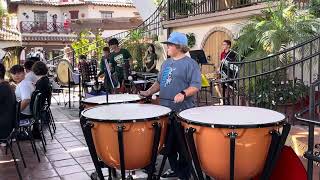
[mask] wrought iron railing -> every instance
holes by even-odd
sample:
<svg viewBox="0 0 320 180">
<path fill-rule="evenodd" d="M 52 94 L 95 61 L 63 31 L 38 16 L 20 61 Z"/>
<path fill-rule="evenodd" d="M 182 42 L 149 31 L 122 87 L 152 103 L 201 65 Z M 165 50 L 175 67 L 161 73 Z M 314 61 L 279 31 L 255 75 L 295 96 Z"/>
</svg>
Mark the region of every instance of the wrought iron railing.
<svg viewBox="0 0 320 180">
<path fill-rule="evenodd" d="M 211 84 L 222 87 L 222 96 L 214 96 L 213 98 L 215 102 L 219 99 L 224 101 L 224 104 L 254 106 L 277 110 L 286 114 L 291 123 L 294 123 L 294 113 L 303 108 L 308 104 L 308 96 L 306 93 L 313 82 L 319 77 L 320 69 L 320 36 L 319 36 L 276 54 L 263 58 L 255 60 L 251 60 L 240 62 L 233 62 L 226 64 L 223 72 L 230 76 L 220 81 L 216 81 Z M 237 76 L 233 76 L 236 70 L 237 70 Z"/>
<path fill-rule="evenodd" d="M 21 21 L 20 24 L 20 29 L 21 33 L 70 33 L 71 31 L 70 24 L 66 23 L 58 22 L 49 22 L 31 21 Z"/>
<path fill-rule="evenodd" d="M 209 14 L 232 9 L 240 8 L 242 7 L 256 5 L 260 3 L 272 1 L 277 1 L 275 0 L 172 0 L 168 1 L 168 15 L 167 20 L 172 20 L 190 17 L 200 15 Z M 295 0 L 295 2 L 299 8 L 304 8 L 308 6 L 308 4 L 309 0 Z"/>
<path fill-rule="evenodd" d="M 317 112 L 317 109 L 319 109 L 319 96 L 317 96 L 317 92 L 319 92 L 320 88 L 320 80 L 318 80 L 311 84 L 309 92 L 309 102 L 310 102 L 308 107 L 295 114 L 295 116 L 297 120 L 305 124 L 307 124 L 308 128 L 308 147 L 306 153 L 305 151 L 304 156 L 308 161 L 307 166 L 307 170 L 308 180 L 312 180 L 313 176 L 314 162 L 320 163 L 320 144 L 315 144 L 315 127 L 320 125 L 319 112 Z"/>
</svg>

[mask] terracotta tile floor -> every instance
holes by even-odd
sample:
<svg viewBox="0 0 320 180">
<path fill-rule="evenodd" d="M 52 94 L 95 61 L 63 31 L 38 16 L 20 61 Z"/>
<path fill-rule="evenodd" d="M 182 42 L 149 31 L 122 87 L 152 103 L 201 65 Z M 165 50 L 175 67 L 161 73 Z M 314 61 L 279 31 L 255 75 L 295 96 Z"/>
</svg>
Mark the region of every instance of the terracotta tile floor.
<svg viewBox="0 0 320 180">
<path fill-rule="evenodd" d="M 90 180 L 90 174 L 95 170 L 79 124 L 78 112 L 76 108 L 70 109 L 55 105 L 52 108 L 53 114 L 56 120 L 57 130 L 52 140 L 48 133 L 46 134 L 47 138 L 47 153 L 44 154 L 41 143 L 36 143 L 41 157 L 41 162 L 39 163 L 35 154 L 33 154 L 30 143 L 27 141 L 22 142 L 22 150 L 27 164 L 27 168 L 24 168 L 22 162 L 19 160 L 19 166 L 25 180 Z M 4 147 L 0 147 L 0 180 L 17 180 L 16 170 L 14 164 L 10 155 L 5 155 Z M 288 139 L 287 144 L 291 145 L 300 156 L 306 147 L 306 128 L 295 127 L 291 130 L 291 134 Z M 146 175 L 141 172 L 136 172 L 136 175 L 141 179 L 145 179 Z M 319 167 L 315 165 L 315 179 L 319 178 Z M 16 156 L 19 157 L 18 152 L 16 152 Z M 14 143 L 15 151 L 17 149 Z M 107 173 L 104 169 L 105 176 Z"/>
</svg>

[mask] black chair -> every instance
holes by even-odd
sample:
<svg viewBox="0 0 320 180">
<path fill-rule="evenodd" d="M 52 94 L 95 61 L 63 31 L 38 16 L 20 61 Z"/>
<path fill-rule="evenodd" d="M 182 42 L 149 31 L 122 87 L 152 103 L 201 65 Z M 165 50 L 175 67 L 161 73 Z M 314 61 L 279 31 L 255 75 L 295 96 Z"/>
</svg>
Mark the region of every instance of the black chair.
<svg viewBox="0 0 320 180">
<path fill-rule="evenodd" d="M 41 111 L 43 107 L 44 103 L 42 95 L 37 89 L 36 91 L 34 91 L 32 95 L 31 100 L 30 106 L 33 118 L 35 122 L 34 121 L 34 126 L 36 126 L 39 130 L 41 138 L 41 140 L 43 147 L 45 153 L 46 151 L 46 145 L 45 147 L 46 143 L 47 145 L 43 130 L 44 124 L 43 118 L 41 116 L 42 111 Z"/>
<path fill-rule="evenodd" d="M 0 143 L 5 143 L 6 145 L 6 153 L 8 147 L 10 151 L 15 164 L 16 169 L 20 180 L 22 180 L 23 179 L 20 171 L 19 166 L 16 160 L 16 156 L 15 155 L 12 147 L 13 141 L 13 139 L 16 139 L 16 141 L 21 158 L 25 168 L 26 166 L 26 164 L 23 155 L 21 151 L 21 147 L 20 146 L 19 141 L 16 137 L 17 133 L 18 122 L 17 120 L 18 116 L 16 114 L 19 112 L 18 107 L 20 110 L 20 102 L 17 102 L 13 107 L 15 111 L 14 117 L 7 119 L 3 119 L 11 122 L 9 123 L 12 125 L 10 130 L 7 132 L 9 132 L 6 136 L 2 137 L 0 137 Z"/>
<path fill-rule="evenodd" d="M 52 90 L 52 86 L 50 86 L 50 93 L 45 102 L 45 104 L 43 110 L 45 114 L 45 117 L 48 118 L 46 122 L 48 123 L 49 130 L 52 138 L 53 140 L 53 138 L 50 126 L 52 127 L 54 134 L 56 131 L 56 126 L 55 121 L 52 114 L 50 107 L 51 106 Z"/>
<path fill-rule="evenodd" d="M 17 109 L 16 116 L 16 120 L 17 128 L 16 126 L 17 131 L 16 132 L 20 134 L 24 133 L 28 138 L 30 141 L 33 152 L 34 153 L 35 153 L 39 162 L 40 162 L 40 158 L 39 155 L 34 138 L 32 132 L 32 127 L 34 126 L 34 122 L 36 122 L 32 119 L 20 119 L 20 115 L 21 111 L 20 107 L 20 103 L 19 101 L 16 111 Z M 18 141 L 18 138 L 17 139 Z"/>
</svg>

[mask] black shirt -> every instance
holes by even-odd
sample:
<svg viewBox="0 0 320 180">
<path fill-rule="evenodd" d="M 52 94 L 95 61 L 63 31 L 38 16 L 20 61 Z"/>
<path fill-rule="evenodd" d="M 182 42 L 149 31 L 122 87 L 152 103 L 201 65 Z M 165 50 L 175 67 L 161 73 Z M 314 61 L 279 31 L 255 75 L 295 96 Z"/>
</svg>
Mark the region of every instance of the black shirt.
<svg viewBox="0 0 320 180">
<path fill-rule="evenodd" d="M 51 85 L 48 77 L 47 76 L 43 76 L 45 77 L 42 77 L 37 81 L 35 87 L 37 88 L 34 90 L 39 90 L 42 95 L 43 99 L 50 103 L 51 93 Z"/>
<path fill-rule="evenodd" d="M 236 62 L 236 53 L 232 51 L 229 51 L 227 52 L 225 57 L 227 61 L 234 62 Z"/>
<path fill-rule="evenodd" d="M 1 83 L 0 84 L 0 139 L 6 138 L 11 132 L 14 127 L 15 115 L 15 106 L 16 102 L 15 95 L 8 82 L 3 82 Z"/>
</svg>

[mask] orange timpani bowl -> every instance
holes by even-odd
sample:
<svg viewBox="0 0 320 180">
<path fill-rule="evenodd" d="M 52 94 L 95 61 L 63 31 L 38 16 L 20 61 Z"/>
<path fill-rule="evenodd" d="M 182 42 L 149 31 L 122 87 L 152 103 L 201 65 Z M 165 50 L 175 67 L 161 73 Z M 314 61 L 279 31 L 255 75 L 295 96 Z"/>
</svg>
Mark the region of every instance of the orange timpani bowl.
<svg viewBox="0 0 320 180">
<path fill-rule="evenodd" d="M 285 117 L 283 114 L 269 110 L 260 108 L 237 106 L 209 106 L 194 108 L 183 111 L 178 115 L 181 119 L 183 125 L 185 129 L 191 127 L 197 130 L 193 135 L 196 147 L 198 157 L 202 170 L 208 175 L 217 179 L 225 180 L 230 179 L 230 139 L 228 135 L 231 132 L 236 132 L 238 135 L 235 142 L 235 164 L 234 171 L 236 180 L 247 180 L 256 176 L 263 171 L 272 138 L 270 134 L 270 130 L 278 130 L 284 121 Z"/>
<path fill-rule="evenodd" d="M 123 140 L 124 148 L 125 170 L 133 170 L 143 168 L 151 163 L 152 150 L 155 130 L 152 125 L 154 122 L 158 122 L 161 126 L 161 133 L 159 146 L 159 150 L 162 148 L 165 140 L 166 131 L 170 109 L 166 107 L 150 104 L 141 104 L 134 103 L 130 104 L 117 104 L 94 107 L 83 111 L 82 114 L 88 121 L 92 121 L 94 125 L 92 129 L 92 135 L 95 147 L 98 155 L 108 166 L 119 169 L 120 167 L 120 159 L 118 137 L 118 125 L 124 125 Z"/>
<path fill-rule="evenodd" d="M 108 96 L 108 104 L 112 104 L 127 103 L 140 102 L 142 99 L 139 95 L 135 94 L 111 94 L 109 95 Z M 81 101 L 81 103 L 84 107 L 82 108 L 86 109 L 100 105 L 104 105 L 107 104 L 106 99 L 106 95 L 101 95 L 99 96 L 95 96 L 87 98 Z"/>
</svg>

